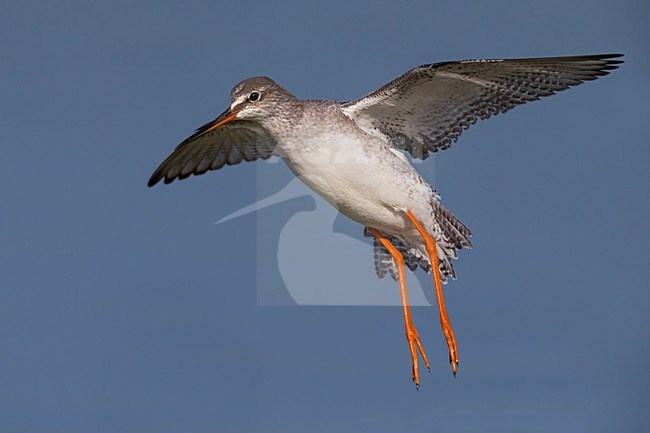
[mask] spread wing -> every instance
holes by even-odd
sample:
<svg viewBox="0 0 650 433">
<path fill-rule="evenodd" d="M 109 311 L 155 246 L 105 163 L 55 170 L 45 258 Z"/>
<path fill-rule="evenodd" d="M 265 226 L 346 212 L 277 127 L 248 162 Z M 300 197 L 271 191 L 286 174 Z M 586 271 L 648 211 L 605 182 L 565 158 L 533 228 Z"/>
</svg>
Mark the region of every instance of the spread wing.
<svg viewBox="0 0 650 433">
<path fill-rule="evenodd" d="M 429 153 L 448 148 L 467 129 L 479 119 L 486 119 L 493 115 L 506 112 L 518 105 L 533 101 L 602 76 L 619 66 L 621 54 L 606 54 L 583 56 L 521 59 L 467 60 L 423 65 L 413 69 L 379 89 L 356 101 L 344 103 L 342 107 L 345 114 L 368 133 L 385 137 L 396 147 L 408 151 L 413 157 L 425 159 Z"/>
<path fill-rule="evenodd" d="M 174 152 L 158 167 L 149 180 L 148 186 L 153 186 L 163 178 L 165 183 L 169 183 L 176 179 L 184 179 L 192 174 L 199 175 L 209 170 L 216 170 L 221 168 L 225 165 L 234 165 L 244 161 L 253 161 L 259 158 L 266 159 L 272 156 L 276 143 L 266 131 L 256 122 L 241 120 L 235 120 L 222 124 L 218 124 L 225 115 L 221 115 L 216 119 L 202 126 L 191 136 L 178 145 Z"/>
</svg>

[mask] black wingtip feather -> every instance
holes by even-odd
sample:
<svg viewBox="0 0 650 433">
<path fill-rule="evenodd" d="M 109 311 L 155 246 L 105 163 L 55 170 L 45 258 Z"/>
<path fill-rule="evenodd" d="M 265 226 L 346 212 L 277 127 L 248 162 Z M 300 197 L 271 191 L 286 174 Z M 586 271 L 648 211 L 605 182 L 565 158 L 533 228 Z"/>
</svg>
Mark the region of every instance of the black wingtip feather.
<svg viewBox="0 0 650 433">
<path fill-rule="evenodd" d="M 163 177 L 161 173 L 160 168 L 158 168 L 151 176 L 147 184 L 148 187 L 152 187 L 156 185 L 162 178 Z"/>
</svg>

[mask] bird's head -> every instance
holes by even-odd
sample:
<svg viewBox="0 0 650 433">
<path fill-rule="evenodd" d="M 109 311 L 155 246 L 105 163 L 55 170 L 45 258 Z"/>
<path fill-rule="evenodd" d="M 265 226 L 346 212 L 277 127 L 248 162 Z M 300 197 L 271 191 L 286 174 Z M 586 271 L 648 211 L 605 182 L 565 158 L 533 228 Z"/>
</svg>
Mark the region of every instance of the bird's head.
<svg viewBox="0 0 650 433">
<path fill-rule="evenodd" d="M 243 81 L 236 85 L 231 92 L 229 108 L 214 119 L 197 128 L 195 132 L 178 145 L 177 149 L 208 135 L 222 126 L 234 121 L 256 121 L 267 126 L 271 124 L 284 121 L 282 114 L 295 112 L 297 98 L 268 77 L 254 77 Z"/>
<path fill-rule="evenodd" d="M 237 84 L 231 92 L 230 99 L 230 107 L 220 118 L 225 115 L 221 120 L 224 124 L 226 119 L 235 120 L 251 120 L 262 121 L 270 117 L 276 116 L 287 109 L 287 104 L 296 99 L 293 95 L 268 77 L 254 77 L 245 80 Z"/>
<path fill-rule="evenodd" d="M 239 120 L 247 120 L 265 123 L 265 120 L 282 118 L 281 114 L 290 110 L 290 104 L 298 99 L 268 77 L 253 77 L 238 83 L 231 91 L 229 108 L 216 118 L 199 128 L 194 134 L 184 141 L 181 145 L 194 140 L 232 121 Z"/>
</svg>

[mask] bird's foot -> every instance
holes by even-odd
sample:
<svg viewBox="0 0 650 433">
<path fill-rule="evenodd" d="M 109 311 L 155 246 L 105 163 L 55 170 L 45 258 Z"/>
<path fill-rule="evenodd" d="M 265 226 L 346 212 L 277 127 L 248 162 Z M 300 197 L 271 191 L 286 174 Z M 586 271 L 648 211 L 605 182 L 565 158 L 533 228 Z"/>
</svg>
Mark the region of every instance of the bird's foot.
<svg viewBox="0 0 650 433">
<path fill-rule="evenodd" d="M 419 352 L 422 357 L 427 370 L 430 371 L 429 363 L 418 333 L 412 322 L 408 321 L 406 324 L 406 337 L 408 342 L 412 360 L 412 379 L 416 386 L 416 389 L 419 389 L 419 373 L 417 352 Z"/>
<path fill-rule="evenodd" d="M 442 328 L 446 341 L 449 351 L 449 358 L 453 373 L 455 378 L 457 372 L 457 368 L 459 363 L 458 350 L 455 336 L 450 324 L 448 320 L 441 316 L 441 324 Z"/>
</svg>

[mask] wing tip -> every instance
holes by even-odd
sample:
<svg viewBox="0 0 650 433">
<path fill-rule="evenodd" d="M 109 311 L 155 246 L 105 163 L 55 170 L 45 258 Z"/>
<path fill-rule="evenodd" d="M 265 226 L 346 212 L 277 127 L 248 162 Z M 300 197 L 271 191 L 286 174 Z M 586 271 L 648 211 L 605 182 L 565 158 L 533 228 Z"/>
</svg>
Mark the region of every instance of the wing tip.
<svg viewBox="0 0 650 433">
<path fill-rule="evenodd" d="M 185 173 L 179 173 L 170 177 L 167 172 L 167 174 L 163 174 L 162 166 L 161 168 L 157 169 L 147 182 L 147 187 L 152 187 L 159 183 L 162 180 L 164 184 L 169 184 L 177 180 L 182 180 L 187 178 L 193 175 L 198 176 L 203 174 L 214 169 L 208 167 L 208 168 L 201 170 L 195 169 L 189 172 Z"/>
<path fill-rule="evenodd" d="M 621 58 L 625 55 L 621 53 L 610 53 L 608 54 L 599 54 L 593 56 L 594 60 L 605 61 L 605 65 L 601 68 L 609 70 L 619 68 L 617 66 L 626 62 Z M 586 57 L 591 57 L 590 55 Z"/>
<path fill-rule="evenodd" d="M 147 187 L 152 187 L 156 185 L 165 176 L 161 174 L 159 170 L 155 170 L 157 171 L 151 176 L 147 183 Z"/>
<path fill-rule="evenodd" d="M 152 175 L 148 181 L 147 184 L 148 187 L 152 187 L 159 183 L 162 179 L 164 184 L 168 184 L 172 182 L 176 179 L 184 179 L 180 175 L 168 176 L 168 173 L 164 173 L 163 167 L 163 163 Z"/>
</svg>

